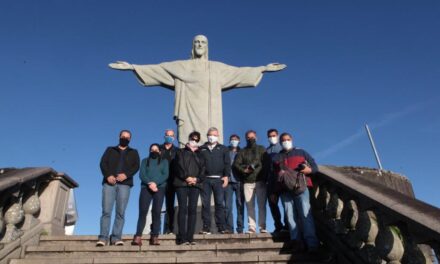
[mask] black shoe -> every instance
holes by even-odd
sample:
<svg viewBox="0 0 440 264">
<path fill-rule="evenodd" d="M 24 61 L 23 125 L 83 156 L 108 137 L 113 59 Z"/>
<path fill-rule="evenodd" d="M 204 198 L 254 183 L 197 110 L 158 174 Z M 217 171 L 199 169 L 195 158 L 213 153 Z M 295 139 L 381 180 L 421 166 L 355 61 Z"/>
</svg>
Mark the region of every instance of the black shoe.
<svg viewBox="0 0 440 264">
<path fill-rule="evenodd" d="M 182 239 L 176 239 L 176 245 L 181 245 L 185 243 Z"/>
</svg>

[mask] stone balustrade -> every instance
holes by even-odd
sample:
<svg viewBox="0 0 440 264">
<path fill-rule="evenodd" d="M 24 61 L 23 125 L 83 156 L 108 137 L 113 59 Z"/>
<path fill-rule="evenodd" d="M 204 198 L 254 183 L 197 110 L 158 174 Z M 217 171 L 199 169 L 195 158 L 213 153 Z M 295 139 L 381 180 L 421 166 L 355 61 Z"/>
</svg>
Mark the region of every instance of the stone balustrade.
<svg viewBox="0 0 440 264">
<path fill-rule="evenodd" d="M 0 169 L 0 263 L 6 263 L 9 258 L 20 256 L 22 246 L 34 244 L 38 243 L 39 238 L 41 234 L 64 235 L 65 216 L 70 189 L 78 187 L 78 184 L 67 175 L 57 172 L 50 168 L 27 168 L 21 169 L 7 168 L 5 169 Z"/>
<path fill-rule="evenodd" d="M 332 248 L 339 263 L 415 263 L 434 263 L 434 258 L 439 258 L 440 250 L 440 209 L 429 205 L 415 198 L 408 180 L 402 176 L 385 171 L 380 177 L 374 170 L 324 166 L 320 166 L 320 173 L 313 178 L 314 184 L 311 200 L 319 236 L 321 240 Z"/>
</svg>

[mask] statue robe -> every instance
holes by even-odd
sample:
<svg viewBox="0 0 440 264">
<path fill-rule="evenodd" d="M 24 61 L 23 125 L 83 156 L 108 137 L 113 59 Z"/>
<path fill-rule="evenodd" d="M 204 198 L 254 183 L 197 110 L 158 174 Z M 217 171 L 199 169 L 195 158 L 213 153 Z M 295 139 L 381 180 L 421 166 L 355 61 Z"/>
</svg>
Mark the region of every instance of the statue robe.
<svg viewBox="0 0 440 264">
<path fill-rule="evenodd" d="M 175 91 L 174 111 L 174 117 L 176 121 L 178 129 L 178 139 L 181 146 L 187 142 L 189 134 L 195 130 L 201 133 L 201 143 L 206 142 L 206 133 L 210 127 L 214 127 L 218 128 L 220 135 L 219 142 L 223 143 L 222 95 L 222 91 L 240 87 L 255 87 L 261 80 L 264 67 L 236 67 L 213 61 L 195 59 L 193 60 L 186 60 L 167 62 L 155 65 L 133 65 L 135 74 L 142 85 L 147 86 L 161 86 Z"/>
</svg>

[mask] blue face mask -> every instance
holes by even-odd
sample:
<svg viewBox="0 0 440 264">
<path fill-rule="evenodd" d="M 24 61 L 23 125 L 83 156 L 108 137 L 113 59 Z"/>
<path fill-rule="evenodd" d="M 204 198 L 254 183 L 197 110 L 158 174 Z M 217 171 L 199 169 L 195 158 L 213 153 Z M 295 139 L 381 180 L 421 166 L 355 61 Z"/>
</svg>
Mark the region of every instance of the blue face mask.
<svg viewBox="0 0 440 264">
<path fill-rule="evenodd" d="M 165 136 L 164 139 L 165 139 L 165 143 L 172 143 L 174 141 L 174 137 L 169 136 Z"/>
</svg>

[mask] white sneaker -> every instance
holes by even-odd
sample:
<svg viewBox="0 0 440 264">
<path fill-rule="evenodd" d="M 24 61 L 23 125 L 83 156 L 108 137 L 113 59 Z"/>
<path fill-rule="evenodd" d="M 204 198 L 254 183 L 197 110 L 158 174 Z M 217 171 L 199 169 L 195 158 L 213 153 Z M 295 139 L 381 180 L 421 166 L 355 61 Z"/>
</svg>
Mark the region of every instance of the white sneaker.
<svg viewBox="0 0 440 264">
<path fill-rule="evenodd" d="M 260 233 L 268 233 L 268 231 L 266 229 L 262 228 L 260 228 Z"/>
<path fill-rule="evenodd" d="M 246 230 L 246 234 L 254 234 L 256 232 L 255 229 L 250 228 L 247 232 Z"/>
<path fill-rule="evenodd" d="M 119 240 L 115 242 L 115 246 L 123 246 L 124 244 L 125 243 L 121 240 Z"/>
<path fill-rule="evenodd" d="M 99 240 L 98 240 L 96 244 L 96 247 L 102 247 L 106 245 L 105 241 Z"/>
</svg>

